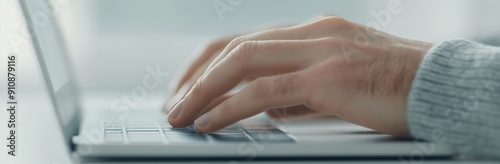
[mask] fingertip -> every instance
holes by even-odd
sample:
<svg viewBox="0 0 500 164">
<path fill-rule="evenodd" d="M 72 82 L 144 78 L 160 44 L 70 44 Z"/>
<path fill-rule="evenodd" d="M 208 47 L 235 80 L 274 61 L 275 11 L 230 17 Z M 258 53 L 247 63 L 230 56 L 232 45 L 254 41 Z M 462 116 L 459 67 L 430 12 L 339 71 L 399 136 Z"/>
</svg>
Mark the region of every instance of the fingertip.
<svg viewBox="0 0 500 164">
<path fill-rule="evenodd" d="M 175 120 L 176 119 L 167 118 L 168 123 L 173 127 L 179 127 L 179 126 Z"/>
<path fill-rule="evenodd" d="M 195 128 L 201 132 L 206 132 L 210 131 L 208 125 L 212 119 L 212 112 L 208 112 L 204 114 L 197 119 L 195 120 L 194 125 L 195 123 Z"/>
<path fill-rule="evenodd" d="M 168 114 L 167 119 L 168 122 L 171 126 L 176 127 L 182 127 L 180 123 L 177 121 L 176 122 L 176 118 L 171 117 L 171 115 L 172 111 Z"/>
<path fill-rule="evenodd" d="M 181 119 L 174 119 L 168 118 L 168 120 L 169 124 L 173 127 L 186 127 L 192 125 L 192 123 L 188 123 Z"/>
<path fill-rule="evenodd" d="M 168 117 L 168 122 L 173 126 L 183 126 L 183 124 L 181 124 L 178 118 L 182 110 L 184 105 L 183 100 L 182 100 L 176 104 L 170 111 L 168 114 L 167 119 Z"/>
</svg>

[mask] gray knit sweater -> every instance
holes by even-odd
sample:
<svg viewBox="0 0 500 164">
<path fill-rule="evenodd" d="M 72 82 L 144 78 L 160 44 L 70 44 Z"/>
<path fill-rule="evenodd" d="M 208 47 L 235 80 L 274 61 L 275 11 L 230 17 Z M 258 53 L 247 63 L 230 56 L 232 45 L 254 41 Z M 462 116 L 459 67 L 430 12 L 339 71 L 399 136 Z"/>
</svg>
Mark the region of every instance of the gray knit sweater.
<svg viewBox="0 0 500 164">
<path fill-rule="evenodd" d="M 408 122 L 411 133 L 414 137 L 439 143 L 450 145 L 453 150 L 462 155 L 481 156 L 500 158 L 500 48 L 483 45 L 460 39 L 455 39 L 442 42 L 433 47 L 425 57 L 417 73 L 409 95 L 408 114 Z"/>
</svg>

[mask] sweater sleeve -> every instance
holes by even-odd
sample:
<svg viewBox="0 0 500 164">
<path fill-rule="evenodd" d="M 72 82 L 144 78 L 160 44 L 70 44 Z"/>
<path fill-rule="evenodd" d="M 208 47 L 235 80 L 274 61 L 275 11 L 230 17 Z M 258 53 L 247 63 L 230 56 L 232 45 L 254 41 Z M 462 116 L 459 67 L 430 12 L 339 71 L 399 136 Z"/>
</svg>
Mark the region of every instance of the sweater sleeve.
<svg viewBox="0 0 500 164">
<path fill-rule="evenodd" d="M 460 39 L 454 39 L 442 42 L 436 45 L 426 54 L 413 82 L 409 95 L 408 108 L 408 123 L 411 135 L 416 138 L 432 141 L 441 144 L 449 145 L 458 154 L 470 156 L 500 158 L 500 48 L 488 46 Z"/>
</svg>

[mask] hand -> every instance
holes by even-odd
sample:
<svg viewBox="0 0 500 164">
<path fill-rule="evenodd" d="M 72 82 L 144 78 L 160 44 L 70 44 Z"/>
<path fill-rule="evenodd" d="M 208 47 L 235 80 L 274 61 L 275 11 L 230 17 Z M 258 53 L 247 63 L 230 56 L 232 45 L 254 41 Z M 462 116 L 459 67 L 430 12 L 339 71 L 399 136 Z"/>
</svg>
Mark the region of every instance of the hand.
<svg viewBox="0 0 500 164">
<path fill-rule="evenodd" d="M 206 50 L 194 64 L 212 62 L 198 68 L 199 76 L 187 75 L 197 71 L 194 67 L 188 69 L 184 81 L 189 77 L 195 82 L 193 86 L 186 89 L 187 93 L 173 108 L 168 117 L 170 124 L 174 126 L 187 126 L 193 124 L 201 132 L 212 132 L 241 120 L 272 108 L 292 107 L 296 110 L 338 116 L 345 120 L 385 133 L 397 136 L 407 136 L 406 106 L 408 93 L 413 79 L 423 57 L 432 45 L 429 43 L 405 39 L 394 36 L 359 25 L 337 17 L 326 17 L 296 26 L 269 30 L 235 38 L 226 45 L 222 40 L 220 47 L 225 47 L 219 55 L 212 59 L 209 58 L 221 48 L 214 46 L 213 50 Z M 246 79 L 252 79 L 244 89 L 234 94 L 226 93 Z"/>
<path fill-rule="evenodd" d="M 166 103 L 164 108 L 164 112 L 168 113 L 174 105 L 182 99 L 189 90 L 195 83 L 200 76 L 205 72 L 209 65 L 214 59 L 218 55 L 222 52 L 223 48 L 227 46 L 236 36 L 230 36 L 214 41 L 203 47 L 201 51 L 197 57 L 189 66 L 179 77 L 175 78 L 179 82 L 174 82 L 170 88 L 171 91 L 167 97 L 168 101 Z M 310 109 L 304 105 L 294 105 L 296 106 L 291 106 L 275 108 L 270 109 L 266 111 L 270 117 L 277 119 L 287 119 L 308 118 L 315 117 L 324 116 L 324 114 L 318 112 Z M 211 103 L 210 109 L 216 105 L 224 100 L 233 93 L 227 93 L 227 94 L 217 99 L 215 102 Z M 249 77 L 242 82 L 248 82 L 253 80 L 256 78 Z"/>
</svg>

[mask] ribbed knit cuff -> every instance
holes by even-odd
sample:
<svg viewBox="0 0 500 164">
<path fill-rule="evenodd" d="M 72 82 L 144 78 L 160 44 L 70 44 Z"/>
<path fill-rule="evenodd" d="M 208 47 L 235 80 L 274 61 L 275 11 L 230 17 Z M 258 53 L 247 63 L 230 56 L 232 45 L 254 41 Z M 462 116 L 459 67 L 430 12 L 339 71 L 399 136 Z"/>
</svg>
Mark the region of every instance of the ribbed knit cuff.
<svg viewBox="0 0 500 164">
<path fill-rule="evenodd" d="M 411 87 L 408 103 L 408 123 L 411 135 L 418 138 L 451 145 L 458 153 L 499 156 L 499 143 L 487 143 L 493 141 L 497 142 L 499 137 L 500 115 L 500 98 L 499 94 L 500 90 L 499 78 L 500 64 L 498 49 L 474 43 L 459 38 L 442 42 L 434 46 L 424 58 Z"/>
</svg>

